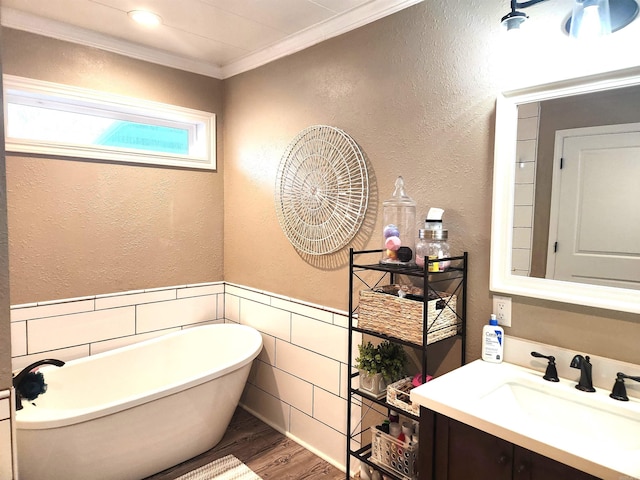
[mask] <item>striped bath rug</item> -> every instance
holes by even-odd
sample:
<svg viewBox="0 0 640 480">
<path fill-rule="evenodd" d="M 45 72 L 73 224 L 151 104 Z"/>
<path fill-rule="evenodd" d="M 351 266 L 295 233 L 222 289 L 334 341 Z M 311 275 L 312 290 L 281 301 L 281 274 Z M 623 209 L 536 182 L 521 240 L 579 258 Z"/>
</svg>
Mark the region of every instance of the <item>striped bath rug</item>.
<svg viewBox="0 0 640 480">
<path fill-rule="evenodd" d="M 233 455 L 228 455 L 221 458 L 177 478 L 176 480 L 263 480 Z"/>
</svg>

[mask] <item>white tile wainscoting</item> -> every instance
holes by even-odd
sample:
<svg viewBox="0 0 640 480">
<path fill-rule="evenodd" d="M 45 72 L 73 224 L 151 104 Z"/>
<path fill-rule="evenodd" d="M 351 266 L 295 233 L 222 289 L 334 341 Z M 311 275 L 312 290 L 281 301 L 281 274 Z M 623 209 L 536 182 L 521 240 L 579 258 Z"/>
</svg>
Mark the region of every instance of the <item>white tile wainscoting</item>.
<svg viewBox="0 0 640 480">
<path fill-rule="evenodd" d="M 202 322 L 224 321 L 224 284 L 220 282 L 158 288 L 20 305 L 11 306 L 12 368 L 16 370 L 43 358 L 53 357 L 66 361 L 87 356 L 129 344 Z"/>
<path fill-rule="evenodd" d="M 13 471 L 14 455 L 11 414 L 11 390 L 0 391 L 0 479 L 10 479 L 14 478 Z"/>
<path fill-rule="evenodd" d="M 346 424 L 348 316 L 346 312 L 332 309 L 225 282 L 194 284 L 11 306 L 11 319 L 13 370 L 20 369 L 39 359 L 53 357 L 66 361 L 98 353 L 196 324 L 228 321 L 249 325 L 262 332 L 264 348 L 254 365 L 241 402 L 245 408 L 269 424 L 340 468 L 344 469 L 346 445 Z M 354 408 L 352 414 L 359 417 L 360 412 Z M 359 338 L 354 338 L 354 345 L 360 342 Z"/>
<path fill-rule="evenodd" d="M 526 276 L 530 275 L 533 236 L 535 178 L 537 165 L 538 130 L 540 111 L 539 102 L 518 106 L 518 124 L 516 154 L 516 167 L 514 201 L 514 218 L 512 258 L 513 274 Z"/>
<path fill-rule="evenodd" d="M 241 404 L 252 413 L 344 471 L 346 458 L 346 429 L 348 370 L 347 366 L 348 316 L 345 312 L 227 283 L 225 290 L 225 316 L 228 320 L 252 326 L 262 333 L 264 348 L 254 365 Z M 352 408 L 352 415 L 356 418 L 360 416 L 360 409 Z M 360 342 L 360 338 L 354 335 L 354 346 Z"/>
</svg>

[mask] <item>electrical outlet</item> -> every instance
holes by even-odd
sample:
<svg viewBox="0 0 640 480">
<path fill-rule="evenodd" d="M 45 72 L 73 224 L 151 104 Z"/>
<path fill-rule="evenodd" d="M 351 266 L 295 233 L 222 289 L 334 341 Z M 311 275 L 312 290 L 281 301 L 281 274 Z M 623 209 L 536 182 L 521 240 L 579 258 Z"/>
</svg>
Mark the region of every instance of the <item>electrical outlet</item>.
<svg viewBox="0 0 640 480">
<path fill-rule="evenodd" d="M 495 313 L 497 319 L 499 324 L 503 326 L 510 327 L 511 325 L 511 297 L 507 297 L 495 295 L 493 297 L 493 313 Z"/>
</svg>

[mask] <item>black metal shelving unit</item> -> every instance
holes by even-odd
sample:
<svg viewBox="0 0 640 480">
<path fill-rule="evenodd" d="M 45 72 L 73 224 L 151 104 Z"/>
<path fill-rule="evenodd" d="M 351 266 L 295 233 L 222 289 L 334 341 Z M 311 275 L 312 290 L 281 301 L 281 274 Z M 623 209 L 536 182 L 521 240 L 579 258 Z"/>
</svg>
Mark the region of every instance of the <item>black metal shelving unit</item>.
<svg viewBox="0 0 640 480">
<path fill-rule="evenodd" d="M 422 379 L 423 384 L 429 371 L 427 355 L 428 347 L 428 336 L 435 319 L 430 317 L 427 306 L 430 291 L 439 296 L 438 291 L 457 296 L 455 313 L 458 332 L 455 336 L 436 341 L 430 345 L 455 338 L 459 339 L 461 352 L 460 365 L 465 364 L 467 266 L 468 262 L 468 254 L 434 261 L 427 261 L 424 267 L 378 263 L 383 250 L 354 251 L 350 249 L 348 354 L 349 382 L 347 408 L 347 441 L 346 480 L 350 478 L 351 458 L 355 458 L 381 471 L 390 478 L 401 480 L 406 478 L 389 469 L 382 467 L 371 460 L 372 446 L 370 441 L 364 442 L 369 426 L 363 427 L 365 415 L 362 410 L 383 415 L 390 410 L 398 411 L 398 408 L 386 402 L 386 398 L 379 399 L 353 386 L 354 381 L 359 376 L 358 372 L 353 372 L 353 344 L 354 332 L 407 346 L 420 352 Z M 422 312 L 423 316 L 422 343 L 418 344 L 368 329 L 357 327 L 357 320 L 359 305 L 357 298 L 361 289 L 373 289 L 379 286 L 398 283 L 404 277 L 411 277 L 411 283 L 421 282 L 424 295 Z M 429 265 L 437 261 L 449 261 L 450 265 L 445 272 L 429 272 Z M 360 421 L 352 421 L 353 405 L 361 406 Z M 402 416 L 419 422 L 419 417 L 407 411 L 400 411 Z M 355 448 L 354 443 L 360 445 Z"/>
</svg>

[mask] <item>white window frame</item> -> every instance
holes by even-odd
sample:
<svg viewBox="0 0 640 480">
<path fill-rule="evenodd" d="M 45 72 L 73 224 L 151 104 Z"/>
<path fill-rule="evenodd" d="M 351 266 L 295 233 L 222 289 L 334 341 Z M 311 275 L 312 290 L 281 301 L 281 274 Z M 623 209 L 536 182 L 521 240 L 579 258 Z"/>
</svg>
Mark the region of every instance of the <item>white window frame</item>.
<svg viewBox="0 0 640 480">
<path fill-rule="evenodd" d="M 212 113 L 166 104 L 71 86 L 3 74 L 5 122 L 10 122 L 7 109 L 7 103 L 31 105 L 44 103 L 62 111 L 93 114 L 117 120 L 123 120 L 165 127 L 177 127 L 189 130 L 190 152 L 186 155 L 108 146 L 87 145 L 17 138 L 6 137 L 6 152 L 11 153 L 20 153 L 103 160 L 130 163 L 138 163 L 212 170 L 216 170 L 216 115 Z"/>
</svg>

